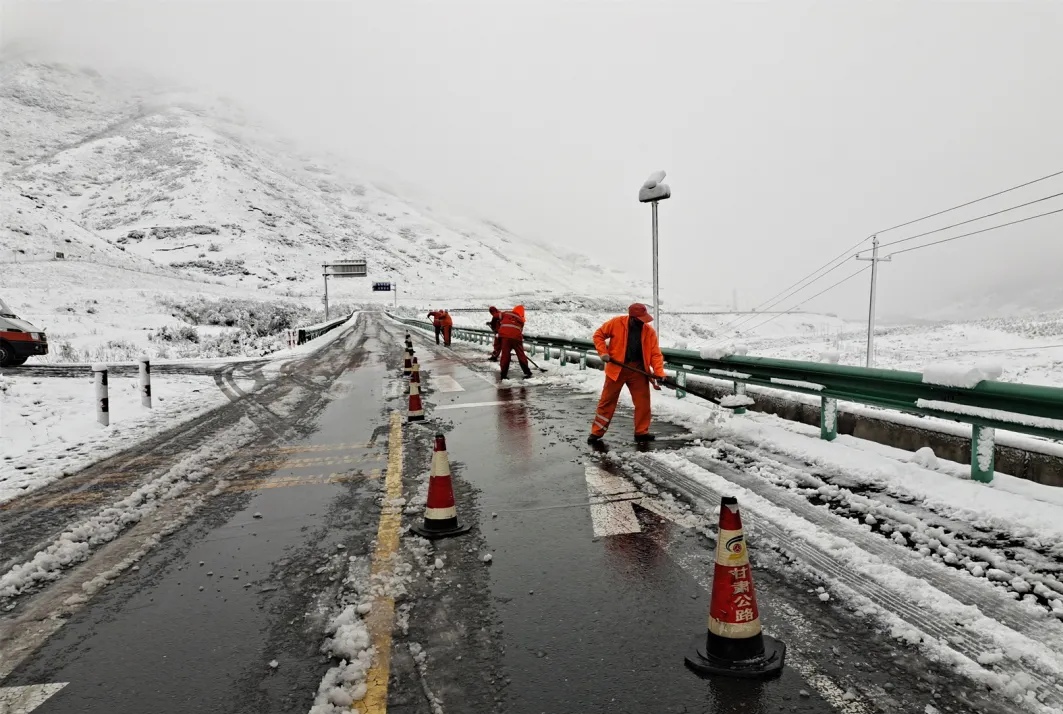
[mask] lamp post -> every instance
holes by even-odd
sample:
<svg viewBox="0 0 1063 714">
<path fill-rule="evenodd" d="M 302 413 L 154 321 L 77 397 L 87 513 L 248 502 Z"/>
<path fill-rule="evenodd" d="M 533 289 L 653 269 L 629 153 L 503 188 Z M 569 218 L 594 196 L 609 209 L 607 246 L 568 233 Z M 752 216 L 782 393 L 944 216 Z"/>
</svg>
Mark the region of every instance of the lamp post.
<svg viewBox="0 0 1063 714">
<path fill-rule="evenodd" d="M 871 368 L 874 363 L 874 336 L 876 309 L 878 263 L 891 261 L 891 257 L 879 257 L 879 241 L 876 234 L 873 238 L 871 258 L 856 255 L 856 260 L 871 261 L 871 276 L 866 357 L 866 367 Z"/>
<path fill-rule="evenodd" d="M 654 319 L 656 323 L 657 334 L 661 334 L 659 299 L 658 242 L 658 219 L 657 210 L 659 201 L 671 198 L 670 187 L 662 182 L 667 174 L 662 170 L 650 175 L 643 185 L 639 192 L 639 201 L 643 203 L 651 203 L 652 213 L 653 284 Z"/>
</svg>

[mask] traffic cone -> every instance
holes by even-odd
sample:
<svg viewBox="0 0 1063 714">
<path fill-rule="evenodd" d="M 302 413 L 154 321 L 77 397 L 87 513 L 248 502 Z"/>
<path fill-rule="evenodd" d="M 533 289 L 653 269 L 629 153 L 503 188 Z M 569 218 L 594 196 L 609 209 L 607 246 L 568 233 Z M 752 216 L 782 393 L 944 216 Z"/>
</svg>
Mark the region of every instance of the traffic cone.
<svg viewBox="0 0 1063 714">
<path fill-rule="evenodd" d="M 737 499 L 733 497 L 723 497 L 721 506 L 715 565 L 707 635 L 696 638 L 691 653 L 684 658 L 687 666 L 700 675 L 723 675 L 745 678 L 765 678 L 779 674 L 783 668 L 786 644 L 762 633 L 756 598 Z"/>
<path fill-rule="evenodd" d="M 412 346 L 408 344 L 405 350 L 405 357 L 403 369 L 403 373 L 407 376 L 411 374 L 412 370 L 412 361 L 414 353 Z"/>
<path fill-rule="evenodd" d="M 424 421 L 424 414 L 422 402 L 420 394 L 420 386 L 419 381 L 414 381 L 411 379 L 410 384 L 408 414 L 408 422 Z"/>
<path fill-rule="evenodd" d="M 411 369 L 410 382 L 420 384 L 420 369 L 418 361 L 416 357 L 413 357 Z"/>
<path fill-rule="evenodd" d="M 471 525 L 461 525 L 458 521 L 449 463 L 444 435 L 436 434 L 423 526 L 411 526 L 412 531 L 426 539 L 436 539 L 464 534 L 470 530 Z"/>
</svg>

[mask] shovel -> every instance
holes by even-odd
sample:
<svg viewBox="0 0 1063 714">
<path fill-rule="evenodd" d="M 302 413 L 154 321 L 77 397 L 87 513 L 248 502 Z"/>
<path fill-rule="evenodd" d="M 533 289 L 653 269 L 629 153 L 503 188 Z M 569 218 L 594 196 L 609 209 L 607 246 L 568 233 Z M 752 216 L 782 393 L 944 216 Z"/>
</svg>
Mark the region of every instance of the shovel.
<svg viewBox="0 0 1063 714">
<path fill-rule="evenodd" d="M 611 363 L 616 364 L 625 369 L 638 373 L 658 382 L 667 387 L 673 389 L 677 389 L 682 388 L 675 381 L 669 378 L 659 378 L 633 366 L 612 360 Z M 732 410 L 745 407 L 750 405 L 737 405 L 731 406 L 725 405 L 716 399 L 698 394 L 694 395 L 711 402 L 720 407 Z M 687 393 L 695 394 L 692 391 Z"/>
</svg>

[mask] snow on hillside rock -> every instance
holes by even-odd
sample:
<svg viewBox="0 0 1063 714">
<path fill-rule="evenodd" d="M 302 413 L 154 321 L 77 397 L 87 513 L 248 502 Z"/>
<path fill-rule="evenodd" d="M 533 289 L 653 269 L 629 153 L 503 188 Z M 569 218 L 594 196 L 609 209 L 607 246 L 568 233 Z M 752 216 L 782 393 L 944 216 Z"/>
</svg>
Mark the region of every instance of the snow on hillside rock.
<svg viewBox="0 0 1063 714">
<path fill-rule="evenodd" d="M 19 62 L 3 66 L 0 111 L 6 119 L 0 145 L 11 161 L 5 181 L 85 228 L 84 245 L 104 243 L 108 250 L 194 275 L 275 292 L 318 296 L 322 261 L 349 257 L 368 259 L 370 278 L 398 280 L 404 295 L 443 298 L 474 293 L 489 296 L 519 292 L 578 292 L 597 295 L 623 295 L 631 280 L 594 266 L 585 258 L 519 238 L 496 224 L 448 216 L 437 207 L 419 207 L 317 157 L 302 155 L 223 106 L 180 95 L 141 90 L 132 92 L 124 85 L 64 66 Z M 57 236 L 22 235 L 22 243 L 41 256 L 55 250 Z M 343 288 L 370 296 L 369 281 L 348 280 Z M 40 150 L 33 130 L 41 121 L 48 129 Z M 72 242 L 70 252 L 77 255 L 89 248 Z"/>
</svg>

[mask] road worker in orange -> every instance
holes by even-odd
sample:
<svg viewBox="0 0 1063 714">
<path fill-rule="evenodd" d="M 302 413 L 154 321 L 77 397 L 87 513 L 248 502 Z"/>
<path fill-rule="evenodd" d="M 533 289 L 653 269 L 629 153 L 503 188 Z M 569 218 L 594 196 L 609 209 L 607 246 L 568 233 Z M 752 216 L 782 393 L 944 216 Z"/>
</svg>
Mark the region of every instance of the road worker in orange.
<svg viewBox="0 0 1063 714">
<path fill-rule="evenodd" d="M 612 420 L 621 390 L 626 385 L 634 403 L 635 416 L 634 435 L 637 442 L 651 442 L 656 437 L 649 431 L 651 423 L 650 386 L 660 391 L 659 380 L 665 377 L 663 356 L 655 330 L 648 324 L 653 319 L 644 304 L 635 303 L 628 307 L 628 314 L 610 319 L 598 328 L 593 337 L 596 350 L 603 361 L 606 380 L 587 442 L 593 445 L 601 442 Z M 650 374 L 652 378 L 631 369 L 625 369 L 624 364 Z"/>
<path fill-rule="evenodd" d="M 499 334 L 499 330 L 501 322 L 501 313 L 496 307 L 492 306 L 488 308 L 491 315 L 491 320 L 487 324 L 494 334 L 494 339 L 492 353 L 488 361 L 498 361 L 501 349 L 501 338 Z"/>
<path fill-rule="evenodd" d="M 523 331 L 525 323 L 525 311 L 523 305 L 518 305 L 511 310 L 502 312 L 500 318 L 500 324 L 498 334 L 500 338 L 500 374 L 502 379 L 507 379 L 511 358 L 511 351 L 516 351 L 518 361 L 525 377 L 531 377 L 532 373 L 523 346 Z"/>
<path fill-rule="evenodd" d="M 453 319 L 447 310 L 442 311 L 441 324 L 443 335 L 443 342 L 444 346 L 449 347 L 451 346 L 451 336 L 453 325 Z"/>
<path fill-rule="evenodd" d="M 435 340 L 437 345 L 440 344 L 440 339 L 442 332 L 442 317 L 444 312 L 440 310 L 436 311 L 430 311 L 427 316 L 432 318 L 435 335 Z"/>
</svg>

